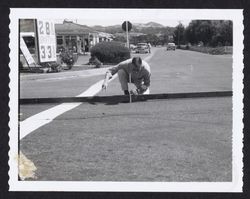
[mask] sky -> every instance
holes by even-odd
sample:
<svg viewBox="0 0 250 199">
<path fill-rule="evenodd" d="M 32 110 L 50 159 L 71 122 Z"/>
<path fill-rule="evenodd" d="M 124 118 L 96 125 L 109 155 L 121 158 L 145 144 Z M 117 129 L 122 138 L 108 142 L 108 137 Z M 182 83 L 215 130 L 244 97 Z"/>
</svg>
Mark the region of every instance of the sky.
<svg viewBox="0 0 250 199">
<path fill-rule="evenodd" d="M 81 24 L 90 26 L 99 25 L 104 26 L 117 25 L 122 24 L 125 20 L 129 20 L 132 24 L 135 23 L 143 23 L 154 22 L 159 23 L 165 26 L 175 27 L 181 22 L 185 26 L 187 26 L 191 20 L 190 19 L 186 19 L 179 15 L 175 14 L 172 10 L 160 9 L 84 9 L 77 12 L 81 14 L 74 15 L 70 14 L 62 15 L 57 15 L 56 23 L 62 23 L 64 19 L 65 19 Z"/>
</svg>

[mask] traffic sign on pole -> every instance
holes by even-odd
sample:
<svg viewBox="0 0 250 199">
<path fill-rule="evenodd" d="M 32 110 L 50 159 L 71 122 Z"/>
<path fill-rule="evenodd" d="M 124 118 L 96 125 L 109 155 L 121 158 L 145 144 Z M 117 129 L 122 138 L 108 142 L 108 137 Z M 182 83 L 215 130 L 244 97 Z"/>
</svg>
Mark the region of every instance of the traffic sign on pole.
<svg viewBox="0 0 250 199">
<path fill-rule="evenodd" d="M 124 21 L 122 25 L 122 29 L 125 31 L 128 31 L 126 30 L 130 31 L 132 29 L 132 25 L 131 22 L 127 21 Z"/>
<path fill-rule="evenodd" d="M 126 30 L 127 44 L 128 49 L 129 47 L 129 37 L 128 33 L 132 28 L 132 24 L 128 21 L 124 21 L 122 25 L 122 28 L 125 32 Z"/>
</svg>

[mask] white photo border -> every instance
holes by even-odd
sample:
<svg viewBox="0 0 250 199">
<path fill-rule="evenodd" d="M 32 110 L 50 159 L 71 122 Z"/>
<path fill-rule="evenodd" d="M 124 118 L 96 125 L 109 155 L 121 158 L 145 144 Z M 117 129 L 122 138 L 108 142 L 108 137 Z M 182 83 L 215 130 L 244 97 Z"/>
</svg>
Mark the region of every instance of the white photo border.
<svg viewBox="0 0 250 199">
<path fill-rule="evenodd" d="M 9 65 L 10 71 L 10 81 L 9 86 L 10 90 L 9 97 L 10 98 L 9 105 L 10 110 L 9 115 L 9 125 L 10 129 L 9 134 L 9 144 L 10 148 L 9 153 L 9 191 L 73 191 L 77 192 L 81 191 L 102 192 L 242 192 L 243 188 L 243 154 L 242 150 L 243 146 L 243 57 L 243 9 L 157 9 L 157 17 L 163 15 L 169 20 L 232 20 L 233 24 L 233 99 L 233 129 L 232 144 L 233 149 L 232 158 L 232 182 L 103 182 L 71 181 L 18 181 L 18 136 L 19 128 L 18 115 L 19 107 L 18 90 L 19 86 L 18 51 L 19 19 L 50 18 L 75 18 L 76 15 L 80 19 L 88 16 L 83 14 L 87 10 L 106 11 L 112 10 L 110 9 L 79 9 L 25 8 L 11 8 L 9 17 L 10 21 L 9 30 L 10 28 L 10 41 L 9 45 L 10 51 L 10 61 Z M 135 12 L 136 10 L 142 12 L 153 9 L 112 9 L 113 13 L 118 12 L 121 14 L 124 12 Z"/>
</svg>

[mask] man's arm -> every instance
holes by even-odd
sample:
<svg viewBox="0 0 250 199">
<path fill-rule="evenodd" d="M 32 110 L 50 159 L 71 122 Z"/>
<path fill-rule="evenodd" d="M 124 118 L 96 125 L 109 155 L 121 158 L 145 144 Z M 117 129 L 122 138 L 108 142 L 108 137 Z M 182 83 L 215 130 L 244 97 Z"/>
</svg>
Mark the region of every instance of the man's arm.
<svg viewBox="0 0 250 199">
<path fill-rule="evenodd" d="M 128 65 L 131 61 L 131 59 L 127 59 L 129 60 L 126 60 L 122 62 L 121 62 L 117 65 L 109 69 L 108 72 L 112 73 L 110 74 L 112 75 L 116 74 L 120 69 L 126 69 L 124 68 L 128 67 Z"/>
<path fill-rule="evenodd" d="M 148 72 L 147 73 L 144 77 L 144 86 L 146 86 L 148 88 L 150 85 L 150 78 L 151 74 L 152 73 Z"/>
<path fill-rule="evenodd" d="M 138 89 L 137 87 L 137 92 L 138 94 L 142 94 L 149 88 L 150 84 L 150 77 L 151 75 L 148 71 L 146 75 L 145 73 L 144 79 L 143 77 L 144 84 L 142 84 Z"/>
<path fill-rule="evenodd" d="M 129 65 L 127 64 L 131 62 L 130 61 L 132 60 L 128 59 L 109 69 L 108 70 L 105 75 L 104 81 L 102 87 L 103 89 L 107 89 L 108 84 L 108 80 L 121 69 Z"/>
</svg>

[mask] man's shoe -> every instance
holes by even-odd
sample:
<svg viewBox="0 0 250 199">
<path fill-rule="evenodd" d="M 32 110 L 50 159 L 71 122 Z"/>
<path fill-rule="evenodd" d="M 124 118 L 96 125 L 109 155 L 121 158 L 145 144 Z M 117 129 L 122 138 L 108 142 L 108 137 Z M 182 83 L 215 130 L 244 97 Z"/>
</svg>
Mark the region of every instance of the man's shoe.
<svg viewBox="0 0 250 199">
<path fill-rule="evenodd" d="M 124 90 L 124 95 L 129 95 L 129 91 L 128 90 Z"/>
</svg>

